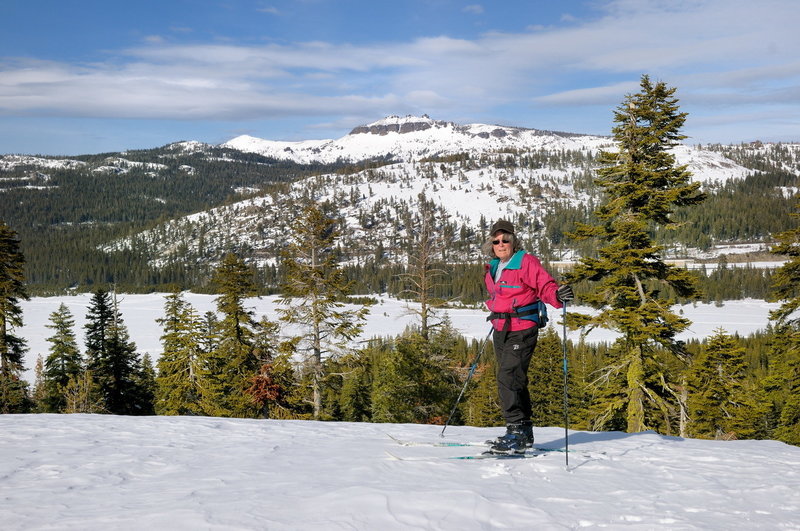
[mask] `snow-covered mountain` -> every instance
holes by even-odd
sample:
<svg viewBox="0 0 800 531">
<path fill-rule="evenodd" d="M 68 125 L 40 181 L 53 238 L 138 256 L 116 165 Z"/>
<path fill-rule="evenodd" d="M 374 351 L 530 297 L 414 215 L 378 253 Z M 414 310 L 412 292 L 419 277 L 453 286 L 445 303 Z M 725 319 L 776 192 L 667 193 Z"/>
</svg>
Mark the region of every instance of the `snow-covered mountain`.
<svg viewBox="0 0 800 531">
<path fill-rule="evenodd" d="M 558 133 L 522 128 L 480 124 L 458 125 L 452 122 L 436 121 L 425 115 L 421 117 L 411 116 L 391 116 L 372 123 L 354 128 L 347 136 L 333 140 L 312 140 L 296 142 L 280 142 L 260 139 L 244 135 L 221 144 L 225 147 L 303 163 L 314 162 L 331 163 L 339 161 L 357 161 L 373 159 L 383 159 L 407 161 L 466 152 L 475 153 L 513 149 L 528 151 L 542 149 L 549 151 L 566 149 L 575 150 L 606 148 L 612 145 L 611 138 L 565 133 Z"/>
<path fill-rule="evenodd" d="M 340 139 L 293 142 L 278 142 L 241 136 L 219 146 L 302 163 L 383 161 L 378 167 L 319 175 L 296 181 L 279 193 L 266 194 L 166 222 L 157 228 L 114 243 L 107 249 L 152 248 L 157 262 L 167 262 L 186 251 L 195 260 L 219 255 L 218 249 L 233 249 L 257 256 L 263 262 L 273 262 L 278 250 L 275 243 L 292 217 L 308 199 L 335 204 L 344 222 L 343 235 L 354 262 L 372 250 L 358 251 L 363 241 L 382 242 L 389 255 L 408 231 L 403 222 L 405 212 L 414 212 L 420 196 L 440 207 L 445 218 L 462 234 L 478 231 L 481 224 L 500 218 L 526 220 L 521 230 L 526 240 L 533 243 L 542 237 L 542 220 L 557 207 L 583 207 L 597 200 L 597 192 L 592 189 L 591 178 L 598 151 L 615 149 L 611 138 L 481 124 L 459 125 L 422 116 L 390 117 L 354 129 Z M 687 165 L 696 179 L 709 183 L 741 178 L 753 171 L 714 151 L 681 145 L 673 150 L 679 163 Z M 195 143 L 187 146 L 172 145 L 173 149 L 199 149 Z"/>
<path fill-rule="evenodd" d="M 547 131 L 526 128 L 481 124 L 458 125 L 452 122 L 434 120 L 425 116 L 392 116 L 355 128 L 346 136 L 333 140 L 312 140 L 293 142 L 284 142 L 260 139 L 244 134 L 220 145 L 228 148 L 301 163 L 319 162 L 330 163 L 341 161 L 354 162 L 377 159 L 409 162 L 416 160 L 466 153 L 473 154 L 508 152 L 549 152 L 570 151 L 595 154 L 600 150 L 614 150 L 614 141 L 609 137 Z M 749 171 L 715 152 L 682 146 L 674 150 L 679 163 L 689 165 L 689 169 L 696 172 L 701 180 L 723 180 L 741 177 Z"/>
</svg>

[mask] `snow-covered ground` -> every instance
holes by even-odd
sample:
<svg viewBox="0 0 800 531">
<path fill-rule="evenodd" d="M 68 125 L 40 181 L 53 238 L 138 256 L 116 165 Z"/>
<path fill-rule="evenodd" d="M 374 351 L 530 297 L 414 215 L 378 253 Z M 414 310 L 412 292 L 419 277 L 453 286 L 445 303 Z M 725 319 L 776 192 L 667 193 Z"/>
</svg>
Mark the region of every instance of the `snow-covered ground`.
<svg viewBox="0 0 800 531">
<path fill-rule="evenodd" d="M 549 452 L 531 459 L 499 460 L 457 460 L 450 457 L 479 454 L 481 448 L 401 446 L 388 436 L 415 441 L 482 441 L 499 433 L 497 428 L 449 427 L 441 440 L 441 426 L 229 419 L 196 417 L 134 417 L 79 415 L 0 415 L 0 527 L 5 530 L 377 530 L 555 530 L 580 529 L 684 530 L 799 530 L 800 522 L 800 448 L 773 441 L 704 441 L 661 436 L 653 433 L 570 432 L 569 469 L 563 452 Z M 537 446 L 564 448 L 563 428 L 535 428 Z"/>
<path fill-rule="evenodd" d="M 737 301 L 727 301 L 721 307 L 714 304 L 690 304 L 675 307 L 675 311 L 694 322 L 689 330 L 681 335 L 681 339 L 708 337 L 721 327 L 731 334 L 736 333 L 746 336 L 767 327 L 769 311 L 777 308 L 778 304 L 752 299 Z M 26 379 L 33 383 L 35 362 L 39 355 L 46 359 L 50 345 L 46 339 L 54 334 L 48 327 L 50 314 L 63 303 L 69 308 L 75 319 L 79 347 L 84 348 L 84 326 L 92 294 L 82 294 L 77 296 L 38 297 L 22 303 L 24 326 L 15 330 L 15 334 L 26 339 L 29 350 L 26 356 Z M 139 353 L 149 353 L 155 362 L 160 354 L 162 329 L 156 320 L 164 316 L 165 294 L 127 294 L 118 296 L 120 312 Z M 409 311 L 409 303 L 381 295 L 378 305 L 372 306 L 363 332 L 356 342 L 376 337 L 394 336 L 403 332 L 407 326 L 418 324 L 418 316 Z M 485 322 L 486 312 L 480 309 L 448 309 L 447 313 L 455 329 L 467 338 L 482 339 L 489 333 L 489 325 Z M 248 299 L 247 307 L 252 308 L 258 321 L 264 315 L 274 321 L 278 321 L 277 296 Z M 200 315 L 215 310 L 215 296 L 187 293 L 186 300 L 191 303 Z M 588 334 L 585 340 L 590 342 L 613 341 L 616 337 L 612 332 L 598 329 Z M 561 334 L 560 311 L 550 308 L 551 323 Z M 576 342 L 580 337 L 580 331 L 572 331 L 567 335 Z M 570 307 L 570 311 L 590 312 L 588 307 Z M 290 336 L 293 330 L 287 327 L 282 333 Z"/>
</svg>

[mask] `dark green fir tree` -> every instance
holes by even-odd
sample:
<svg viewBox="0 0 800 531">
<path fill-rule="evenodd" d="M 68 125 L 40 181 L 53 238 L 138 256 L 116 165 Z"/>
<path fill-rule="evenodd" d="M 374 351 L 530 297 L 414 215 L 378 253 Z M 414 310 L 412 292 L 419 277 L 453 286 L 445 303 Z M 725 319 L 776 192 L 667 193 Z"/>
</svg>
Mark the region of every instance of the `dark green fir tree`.
<svg viewBox="0 0 800 531">
<path fill-rule="evenodd" d="M 253 310 L 245 306 L 246 299 L 257 294 L 253 270 L 248 267 L 240 257 L 230 252 L 213 274 L 213 281 L 218 295 L 216 299 L 217 311 L 221 318 L 213 324 L 214 348 L 203 353 L 199 374 L 199 387 L 201 403 L 204 414 L 214 416 L 249 418 L 257 416 L 260 408 L 246 392 L 252 384 L 252 378 L 259 373 L 261 362 L 255 350 L 256 328 Z"/>
<path fill-rule="evenodd" d="M 773 274 L 773 288 L 776 299 L 783 301 L 781 306 L 769 315 L 774 324 L 776 338 L 770 350 L 770 358 L 769 373 L 764 382 L 764 387 L 771 399 L 779 419 L 773 436 L 789 444 L 800 445 L 800 318 L 797 311 L 800 307 L 800 228 L 796 227 L 776 235 L 778 242 L 773 248 L 771 252 L 789 257 L 787 262 Z M 800 219 L 800 213 L 796 212 L 791 214 L 794 220 Z"/>
<path fill-rule="evenodd" d="M 564 391 L 563 353 L 561 340 L 553 328 L 549 327 L 540 333 L 537 346 L 528 371 L 528 385 L 531 398 L 532 419 L 535 426 L 563 426 L 565 421 L 564 402 Z M 579 400 L 580 389 L 572 380 L 572 374 L 568 374 L 570 380 L 568 386 L 570 405 L 570 410 L 576 411 Z"/>
<path fill-rule="evenodd" d="M 418 332 L 411 332 L 397 339 L 394 349 L 380 360 L 377 366 L 371 397 L 373 422 L 405 422 L 443 424 L 459 390 L 452 354 L 456 339 L 451 328 L 445 327 L 438 330 L 428 339 L 423 338 Z"/>
<path fill-rule="evenodd" d="M 142 365 L 135 345 L 130 339 L 129 334 L 117 305 L 116 296 L 100 288 L 93 295 L 87 315 L 86 332 L 86 349 L 87 365 L 93 377 L 93 383 L 102 400 L 104 411 L 111 414 L 134 415 L 151 414 L 153 402 L 147 403 L 147 395 L 141 387 L 142 377 Z"/>
<path fill-rule="evenodd" d="M 46 326 L 53 331 L 53 335 L 46 339 L 50 344 L 49 353 L 44 363 L 44 388 L 42 410 L 48 412 L 63 412 L 66 408 L 66 392 L 68 383 L 74 379 L 78 379 L 84 370 L 83 359 L 79 349 L 75 333 L 75 323 L 74 318 L 68 307 L 62 303 L 57 310 L 50 314 L 50 323 Z"/>
<path fill-rule="evenodd" d="M 24 265 L 25 261 L 16 232 L 0 219 L 0 413 L 20 413 L 28 411 L 31 406 L 27 382 L 21 377 L 24 371 L 23 358 L 26 351 L 26 343 L 24 339 L 14 334 L 14 329 L 23 326 L 23 313 L 20 302 L 29 299 L 25 285 Z"/>
<path fill-rule="evenodd" d="M 723 330 L 719 328 L 708 341 L 700 355 L 693 362 L 687 378 L 689 429 L 689 436 L 704 438 L 754 438 L 767 413 L 768 409 L 763 402 L 758 400 L 756 390 L 746 382 L 747 370 L 744 359 L 744 348 Z"/>
<path fill-rule="evenodd" d="M 163 349 L 157 364 L 155 411 L 160 415 L 202 415 L 198 382 L 199 365 L 202 353 L 201 326 L 200 319 L 191 305 L 185 299 L 181 291 L 175 291 L 166 297 L 164 317 L 158 320 L 163 332 L 161 339 Z"/>
<path fill-rule="evenodd" d="M 473 426 L 500 426 L 505 424 L 498 398 L 496 374 L 496 363 L 488 360 L 477 367 L 468 391 L 467 398 L 461 408 L 465 424 Z M 489 356 L 494 356 L 490 351 Z"/>
<path fill-rule="evenodd" d="M 597 256 L 583 258 L 568 277 L 568 282 L 589 281 L 592 289 L 581 299 L 598 311 L 592 315 L 570 314 L 572 326 L 615 330 L 621 337 L 614 345 L 611 358 L 596 380 L 602 388 L 598 394 L 603 400 L 597 407 L 592 429 L 623 428 L 632 433 L 655 428 L 667 433 L 671 431 L 677 393 L 658 357 L 659 350 L 671 354 L 682 351 L 676 335 L 689 326 L 689 321 L 669 310 L 673 302 L 665 294 L 669 292 L 690 300 L 699 296 L 694 278 L 688 271 L 666 264 L 662 256 L 663 249 L 654 243 L 655 230 L 674 227 L 671 215 L 676 207 L 696 204 L 705 199 L 697 183 L 690 183 L 690 173 L 685 166 L 677 165 L 670 149 L 685 137 L 679 133 L 687 114 L 680 112 L 674 88 L 668 88 L 663 82 L 653 83 L 646 75 L 641 78 L 641 92 L 629 95 L 614 113 L 613 135 L 619 150 L 601 152 L 595 183 L 605 192 L 604 203 L 595 211 L 598 221 L 596 225 L 580 224 L 572 236 L 578 239 L 597 239 L 600 244 Z"/>
</svg>

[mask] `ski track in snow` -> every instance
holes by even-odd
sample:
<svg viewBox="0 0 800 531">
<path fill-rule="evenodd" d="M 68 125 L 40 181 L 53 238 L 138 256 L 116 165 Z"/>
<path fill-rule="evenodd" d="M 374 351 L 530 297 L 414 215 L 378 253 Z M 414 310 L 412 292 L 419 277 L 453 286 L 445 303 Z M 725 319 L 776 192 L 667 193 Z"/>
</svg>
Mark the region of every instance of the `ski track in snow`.
<svg viewBox="0 0 800 531">
<path fill-rule="evenodd" d="M 679 530 L 738 529 L 800 530 L 800 449 L 773 441 L 704 441 L 661 436 L 654 433 L 570 432 L 570 448 L 592 453 L 590 458 L 571 452 L 569 470 L 565 469 L 564 453 L 552 452 L 535 459 L 464 461 L 446 457 L 480 452 L 480 448 L 401 447 L 386 434 L 413 441 L 480 441 L 497 435 L 498 429 L 451 426 L 440 440 L 441 426 L 229 419 L 201 417 L 133 417 L 86 415 L 0 415 L 0 523 L 5 530 L 156 530 L 343 529 L 350 530 L 593 529 Z M 536 428 L 537 445 L 559 447 L 564 445 L 563 428 Z M 397 461 L 386 455 L 387 451 L 406 457 L 430 457 L 424 461 Z"/>
</svg>

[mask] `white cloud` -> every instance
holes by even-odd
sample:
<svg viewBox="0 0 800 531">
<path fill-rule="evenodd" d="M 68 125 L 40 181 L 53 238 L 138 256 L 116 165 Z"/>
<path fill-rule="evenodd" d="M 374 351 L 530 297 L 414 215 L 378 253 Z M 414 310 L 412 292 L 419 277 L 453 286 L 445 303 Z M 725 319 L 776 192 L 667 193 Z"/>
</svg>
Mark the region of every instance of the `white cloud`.
<svg viewBox="0 0 800 531">
<path fill-rule="evenodd" d="M 607 104 L 614 104 L 620 102 L 622 95 L 638 92 L 639 86 L 639 79 L 636 80 L 604 86 L 581 89 L 569 90 L 538 97 L 534 99 L 542 104 L 579 106 L 584 105 Z"/>
<path fill-rule="evenodd" d="M 616 0 L 606 3 L 606 15 L 588 22 L 571 17 L 564 27 L 537 27 L 536 33 L 490 33 L 471 39 L 433 36 L 402 42 L 371 43 L 367 45 L 325 42 L 303 42 L 257 46 L 226 44 L 174 45 L 157 36 L 148 37 L 148 46 L 121 50 L 116 60 L 93 64 L 67 64 L 31 60 L 0 63 L 0 115 L 40 115 L 237 120 L 283 116 L 310 116 L 320 113 L 334 118 L 327 123 L 338 123 L 339 117 L 380 115 L 419 109 L 432 115 L 499 113 L 495 107 L 517 107 L 530 113 L 543 106 L 580 108 L 590 104 L 616 105 L 624 94 L 636 90 L 642 72 L 678 87 L 683 101 L 706 106 L 798 103 L 800 64 L 796 59 L 800 35 L 793 26 L 800 17 L 800 4 L 793 0 L 685 0 L 667 3 L 654 0 Z M 483 6 L 474 3 L 463 9 L 478 15 Z M 269 5 L 261 11 L 277 14 Z"/>
<path fill-rule="evenodd" d="M 484 13 L 484 9 L 482 5 L 476 4 L 472 4 L 464 7 L 462 11 L 467 13 L 479 15 Z"/>
</svg>

